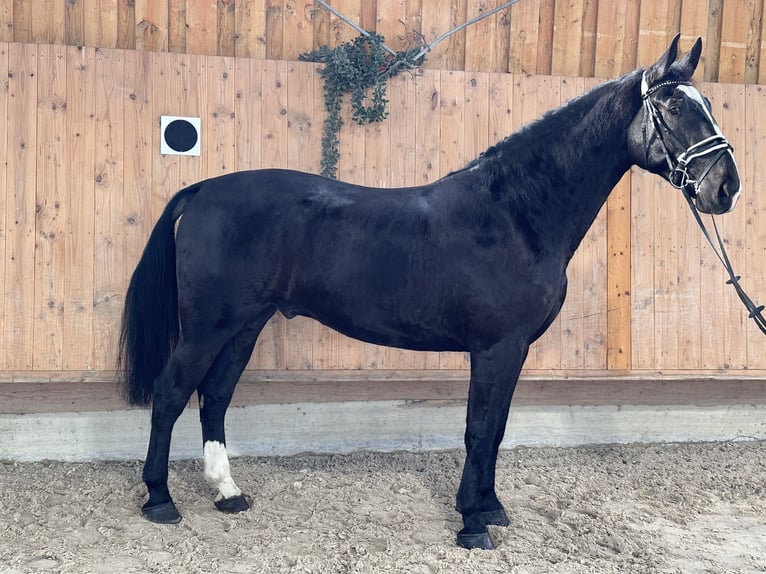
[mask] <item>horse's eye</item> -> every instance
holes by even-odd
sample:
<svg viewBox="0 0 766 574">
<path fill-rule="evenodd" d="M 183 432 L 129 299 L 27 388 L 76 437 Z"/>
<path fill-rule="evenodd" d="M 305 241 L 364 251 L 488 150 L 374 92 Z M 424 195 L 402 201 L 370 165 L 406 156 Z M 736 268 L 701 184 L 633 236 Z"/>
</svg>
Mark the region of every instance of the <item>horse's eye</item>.
<svg viewBox="0 0 766 574">
<path fill-rule="evenodd" d="M 671 106 L 668 110 L 669 114 L 673 116 L 678 116 L 680 113 L 680 108 L 677 106 Z"/>
</svg>

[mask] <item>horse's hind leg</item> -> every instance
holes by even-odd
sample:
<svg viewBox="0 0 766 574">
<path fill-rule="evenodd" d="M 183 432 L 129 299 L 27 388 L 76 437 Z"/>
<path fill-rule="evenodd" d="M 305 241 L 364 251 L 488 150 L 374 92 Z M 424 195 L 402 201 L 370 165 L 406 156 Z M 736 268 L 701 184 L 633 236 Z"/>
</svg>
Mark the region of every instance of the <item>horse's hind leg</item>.
<svg viewBox="0 0 766 574">
<path fill-rule="evenodd" d="M 192 344 L 182 338 L 154 385 L 150 438 L 143 476 L 149 492 L 149 499 L 142 509 L 144 516 L 151 521 L 161 523 L 178 523 L 181 518 L 172 500 L 168 487 L 168 462 L 173 426 L 185 407 L 192 394 L 204 377 L 224 341 L 214 338 L 201 343 Z"/>
<path fill-rule="evenodd" d="M 203 441 L 204 473 L 206 480 L 218 490 L 215 502 L 216 508 L 224 512 L 239 512 L 247 510 L 249 506 L 245 498 L 231 477 L 225 437 L 224 418 L 236 385 L 250 357 L 259 333 L 274 311 L 269 311 L 255 322 L 245 328 L 226 343 L 219 353 L 198 390 Z"/>
</svg>

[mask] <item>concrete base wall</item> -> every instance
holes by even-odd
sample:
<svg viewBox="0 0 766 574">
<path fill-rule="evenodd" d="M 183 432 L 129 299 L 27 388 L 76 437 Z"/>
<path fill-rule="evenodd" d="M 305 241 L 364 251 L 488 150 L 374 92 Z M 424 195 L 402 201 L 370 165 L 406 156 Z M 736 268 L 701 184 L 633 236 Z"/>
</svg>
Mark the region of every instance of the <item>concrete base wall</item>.
<svg viewBox="0 0 766 574">
<path fill-rule="evenodd" d="M 227 417 L 227 441 L 230 454 L 259 456 L 288 455 L 305 452 L 344 453 L 359 450 L 393 451 L 397 450 L 416 451 L 461 448 L 465 422 L 465 403 L 436 406 L 406 401 L 371 401 L 365 402 L 312 403 L 282 405 L 270 404 L 230 408 Z M 589 444 L 753 440 L 766 440 L 766 404 L 727 406 L 550 406 L 519 406 L 512 409 L 503 447 L 530 446 L 572 446 Z M 27 461 L 46 459 L 73 460 L 144 459 L 151 419 L 146 409 L 103 412 L 0 415 L 0 459 Z M 201 457 L 201 437 L 197 410 L 188 408 L 176 424 L 171 454 L 174 459 Z"/>
</svg>

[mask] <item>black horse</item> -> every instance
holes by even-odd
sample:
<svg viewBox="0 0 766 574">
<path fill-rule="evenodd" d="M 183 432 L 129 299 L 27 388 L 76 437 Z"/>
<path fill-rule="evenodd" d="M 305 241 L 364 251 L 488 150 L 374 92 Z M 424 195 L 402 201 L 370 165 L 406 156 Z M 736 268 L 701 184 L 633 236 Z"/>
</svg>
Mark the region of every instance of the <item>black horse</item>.
<svg viewBox="0 0 766 574">
<path fill-rule="evenodd" d="M 151 436 L 143 475 L 150 495 L 142 511 L 149 520 L 168 524 L 181 520 L 168 489 L 168 456 L 173 426 L 194 391 L 198 391 L 206 478 L 219 489 L 216 507 L 233 513 L 249 507 L 230 475 L 224 435 L 224 416 L 235 387 L 264 325 L 278 310 L 287 317 L 309 316 L 347 335 L 371 343 L 417 350 L 470 352 L 471 369 L 465 441 L 467 455 L 456 503 L 465 523 L 457 542 L 467 548 L 493 548 L 486 525 L 509 525 L 508 517 L 495 492 L 495 465 L 516 383 L 530 345 L 543 334 L 563 306 L 567 264 L 613 187 L 633 163 L 664 178 L 694 199 L 700 211 L 719 214 L 733 209 L 741 187 L 731 148 L 711 115 L 709 103 L 690 82 L 702 51 L 700 38 L 685 57 L 677 61 L 678 36 L 655 65 L 601 85 L 490 148 L 464 168 L 428 185 L 403 189 L 370 189 L 295 171 L 273 169 L 233 173 L 194 184 L 173 196 L 156 225 L 127 290 L 122 327 L 120 365 L 130 403 L 144 405 L 153 402 Z"/>
</svg>

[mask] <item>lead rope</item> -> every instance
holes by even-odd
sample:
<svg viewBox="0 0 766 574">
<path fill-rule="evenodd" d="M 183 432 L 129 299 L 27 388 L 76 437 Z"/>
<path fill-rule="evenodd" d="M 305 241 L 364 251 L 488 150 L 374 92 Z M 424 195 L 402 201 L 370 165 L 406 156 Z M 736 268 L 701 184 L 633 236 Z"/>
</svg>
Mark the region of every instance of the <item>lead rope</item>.
<svg viewBox="0 0 766 574">
<path fill-rule="evenodd" d="M 740 284 L 741 277 L 735 274 L 716 223 L 715 218 L 711 215 L 718 248 L 714 242 L 712 237 L 701 218 L 691 195 L 683 187 L 683 194 L 689 206 L 696 221 L 715 254 L 721 262 L 729 277 L 726 283 L 733 286 L 739 298 L 749 312 L 748 317 L 752 319 L 761 331 L 762 333 L 766 334 L 766 319 L 761 312 L 765 309 L 763 305 L 756 305 L 744 290 Z"/>
</svg>

